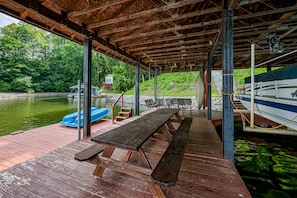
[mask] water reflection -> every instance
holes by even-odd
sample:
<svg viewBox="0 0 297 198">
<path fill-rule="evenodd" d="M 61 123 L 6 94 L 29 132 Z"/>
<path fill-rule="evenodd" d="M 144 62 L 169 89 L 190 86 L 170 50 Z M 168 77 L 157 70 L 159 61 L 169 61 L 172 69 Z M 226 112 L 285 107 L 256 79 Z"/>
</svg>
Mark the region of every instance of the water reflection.
<svg viewBox="0 0 297 198">
<path fill-rule="evenodd" d="M 8 134 L 12 132 L 26 130 L 38 127 L 56 123 L 60 122 L 64 116 L 77 110 L 77 99 L 73 99 L 65 97 L 38 98 L 33 97 L 23 98 L 4 100 L 0 100 L 0 112 L 1 110 L 0 119 L 0 136 Z M 109 98 L 93 98 L 92 101 L 92 106 L 99 107 L 106 107 L 110 109 L 112 102 Z"/>
<path fill-rule="evenodd" d="M 286 142 L 291 142 L 285 139 L 292 139 L 292 137 L 280 137 L 271 135 L 267 137 L 263 135 L 255 135 L 254 137 L 250 136 L 240 136 L 235 142 L 235 164 L 253 197 L 266 198 L 270 198 L 279 197 L 283 198 L 290 197 L 297 197 L 297 157 L 294 148 L 287 149 L 287 145 Z M 281 138 L 283 144 L 278 144 Z M 272 139 L 275 138 L 274 142 L 270 142 Z M 294 136 L 293 139 L 297 140 Z M 266 141 L 269 139 L 269 142 Z"/>
<path fill-rule="evenodd" d="M 0 100 L 0 136 L 9 134 L 16 131 L 21 131 L 43 126 L 52 124 L 60 122 L 64 116 L 70 113 L 77 111 L 77 98 L 58 97 L 44 98 L 40 98 L 30 97 L 28 98 L 21 98 Z M 111 118 L 111 107 L 114 101 L 111 97 L 104 98 L 92 98 L 91 102 L 91 106 L 99 108 L 109 108 L 109 113 L 106 118 Z M 119 103 L 115 109 L 115 116 L 120 108 Z M 133 108 L 133 104 L 126 104 L 126 102 L 123 106 Z M 145 109 L 144 105 L 139 107 L 141 111 Z M 81 102 L 83 108 L 83 99 Z"/>
</svg>

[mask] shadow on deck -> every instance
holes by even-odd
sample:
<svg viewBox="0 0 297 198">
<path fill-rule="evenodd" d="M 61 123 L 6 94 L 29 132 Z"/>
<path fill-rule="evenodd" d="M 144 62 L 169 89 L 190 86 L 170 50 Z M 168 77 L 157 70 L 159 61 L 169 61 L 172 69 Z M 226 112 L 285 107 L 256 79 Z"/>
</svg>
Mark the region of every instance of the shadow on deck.
<svg viewBox="0 0 297 198">
<path fill-rule="evenodd" d="M 0 172 L 0 196 L 5 197 L 113 197 L 152 197 L 151 192 L 145 181 L 120 173 L 106 169 L 102 178 L 96 178 L 92 176 L 95 166 L 87 162 L 81 162 L 74 159 L 74 154 L 93 144 L 90 140 L 84 140 L 82 141 L 75 141 L 65 146 L 56 149 Z M 211 122 L 207 121 L 206 115 L 205 111 L 193 112 L 192 113 L 193 120 L 188 141 L 176 186 L 163 189 L 169 197 L 221 197 L 251 197 L 247 189 L 239 175 L 233 163 L 228 160 L 223 159 L 223 146 Z M 164 141 L 152 139 L 145 143 L 144 149 L 154 168 L 168 144 Z M 114 125 L 92 133 L 93 137 L 115 126 Z M 124 157 L 122 150 L 117 150 L 113 158 L 119 158 Z"/>
</svg>

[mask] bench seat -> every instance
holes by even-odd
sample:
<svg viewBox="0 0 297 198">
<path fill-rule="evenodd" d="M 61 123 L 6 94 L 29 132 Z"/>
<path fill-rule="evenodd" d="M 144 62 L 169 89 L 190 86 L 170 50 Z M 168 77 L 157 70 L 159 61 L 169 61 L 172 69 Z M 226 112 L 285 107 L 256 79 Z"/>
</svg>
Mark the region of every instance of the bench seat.
<svg viewBox="0 0 297 198">
<path fill-rule="evenodd" d="M 83 161 L 89 160 L 94 157 L 98 154 L 100 153 L 104 150 L 104 146 L 99 144 L 95 144 L 83 150 L 78 153 L 76 153 L 74 157 L 76 160 Z"/>
<path fill-rule="evenodd" d="M 185 147 L 187 143 L 190 129 L 192 121 L 192 118 L 185 118 L 176 132 L 173 137 L 167 149 L 161 158 L 153 171 L 151 175 L 152 181 L 156 184 L 167 187 L 172 186 L 174 186 L 176 183 L 179 171 L 183 157 Z"/>
</svg>

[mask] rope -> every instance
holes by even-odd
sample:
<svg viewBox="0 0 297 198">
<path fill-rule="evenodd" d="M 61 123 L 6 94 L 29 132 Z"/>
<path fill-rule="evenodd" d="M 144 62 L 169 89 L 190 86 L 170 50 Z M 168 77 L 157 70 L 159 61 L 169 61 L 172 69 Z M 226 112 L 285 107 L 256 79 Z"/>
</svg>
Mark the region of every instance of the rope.
<svg viewBox="0 0 297 198">
<path fill-rule="evenodd" d="M 251 122 L 250 121 L 242 112 L 235 104 L 233 101 L 233 96 L 234 94 L 232 93 L 230 94 L 222 92 L 223 95 L 228 95 L 230 99 L 230 101 L 234 108 L 240 113 L 241 117 L 251 125 Z M 263 130 L 268 130 L 277 129 L 282 127 L 289 123 L 293 122 L 297 117 L 297 114 L 296 116 L 292 118 L 292 119 L 285 122 L 279 125 L 274 127 L 266 128 L 260 127 L 256 125 L 254 125 L 255 128 Z"/>
</svg>

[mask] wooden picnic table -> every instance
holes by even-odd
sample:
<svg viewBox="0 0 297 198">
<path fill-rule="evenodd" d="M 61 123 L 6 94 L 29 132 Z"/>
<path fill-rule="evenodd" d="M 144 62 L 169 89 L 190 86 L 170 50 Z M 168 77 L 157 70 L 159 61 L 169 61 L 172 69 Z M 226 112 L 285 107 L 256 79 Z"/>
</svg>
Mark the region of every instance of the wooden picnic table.
<svg viewBox="0 0 297 198">
<path fill-rule="evenodd" d="M 155 197 L 164 197 L 163 193 L 159 185 L 153 183 L 150 176 L 153 170 L 142 148 L 142 146 L 154 133 L 159 132 L 166 136 L 169 142 L 171 141 L 171 132 L 175 130 L 171 122 L 171 118 L 175 116 L 178 122 L 182 121 L 179 115 L 179 109 L 172 109 L 162 108 L 150 113 L 117 128 L 111 130 L 105 133 L 92 138 L 91 140 L 97 143 L 105 145 L 102 155 L 97 157 L 93 162 L 97 165 L 94 171 L 93 175 L 101 177 L 105 168 L 107 168 L 143 179 L 147 181 L 152 192 Z M 116 148 L 127 150 L 127 154 L 123 161 L 111 159 L 113 153 Z M 138 163 L 138 165 L 128 163 L 132 153 L 135 157 Z"/>
</svg>

